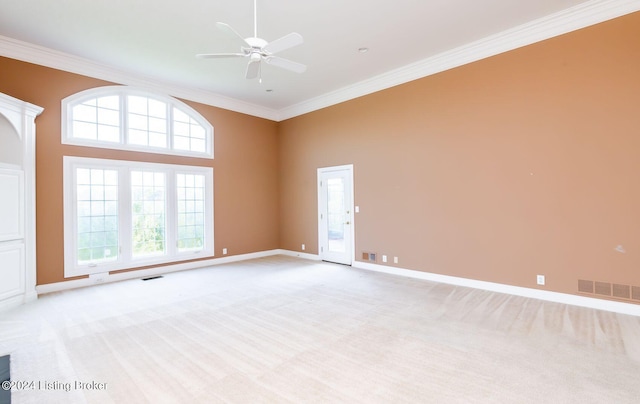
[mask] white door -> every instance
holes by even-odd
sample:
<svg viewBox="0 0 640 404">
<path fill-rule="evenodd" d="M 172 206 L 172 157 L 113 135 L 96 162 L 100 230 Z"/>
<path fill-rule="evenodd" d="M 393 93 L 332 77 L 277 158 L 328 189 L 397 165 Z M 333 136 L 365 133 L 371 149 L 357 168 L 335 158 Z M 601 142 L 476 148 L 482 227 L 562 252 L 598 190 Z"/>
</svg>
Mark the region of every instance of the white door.
<svg viewBox="0 0 640 404">
<path fill-rule="evenodd" d="M 353 214 L 353 164 L 344 166 L 330 167 L 318 169 L 318 204 L 319 254 L 321 260 L 350 265 L 352 264 L 354 257 L 353 251 L 354 237 Z"/>
</svg>

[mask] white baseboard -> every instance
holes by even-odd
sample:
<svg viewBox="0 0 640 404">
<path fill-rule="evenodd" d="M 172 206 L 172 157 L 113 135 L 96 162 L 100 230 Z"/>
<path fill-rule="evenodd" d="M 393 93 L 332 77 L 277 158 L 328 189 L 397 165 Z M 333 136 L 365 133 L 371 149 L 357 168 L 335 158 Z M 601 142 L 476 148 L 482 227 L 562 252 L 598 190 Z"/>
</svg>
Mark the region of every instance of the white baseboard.
<svg viewBox="0 0 640 404">
<path fill-rule="evenodd" d="M 0 303 L 0 312 L 13 308 L 37 299 L 37 294 L 35 290 L 31 291 L 28 291 L 23 294 L 18 295 L 11 298 L 3 299 Z"/>
<path fill-rule="evenodd" d="M 17 307 L 27 302 L 24 295 L 20 295 L 11 298 L 5 299 L 0 302 L 0 312 L 11 309 L 15 307 Z"/>
<path fill-rule="evenodd" d="M 320 259 L 319 255 L 315 254 L 304 253 L 296 251 L 289 250 L 285 250 L 281 249 L 282 250 L 278 250 L 280 255 L 285 255 L 293 257 L 297 257 L 310 260 L 319 261 Z"/>
<path fill-rule="evenodd" d="M 131 279 L 137 279 L 160 275 L 168 273 L 200 268 L 210 266 L 276 255 L 283 254 L 282 250 L 275 249 L 264 251 L 223 257 L 185 263 L 181 263 L 148 269 L 136 270 L 111 274 L 105 274 L 101 277 L 95 279 L 87 278 L 40 285 L 36 286 L 37 294 L 42 294 L 51 293 L 83 287 Z"/>
<path fill-rule="evenodd" d="M 589 308 L 636 316 L 640 316 L 640 305 L 630 303 L 620 302 L 575 295 L 508 285 L 450 276 L 425 272 L 356 261 L 352 267 L 368 270 L 437 282 L 473 288 L 531 298 Z"/>
<path fill-rule="evenodd" d="M 354 261 L 352 266 L 356 268 L 413 278 L 502 293 L 589 308 L 636 316 L 640 317 L 640 305 L 548 291 L 515 286 L 444 275 L 376 264 Z M 320 260 L 319 255 L 281 249 L 276 249 L 258 252 L 171 265 L 148 269 L 105 275 L 100 282 L 87 278 L 36 286 L 37 294 L 43 294 L 130 279 L 136 279 L 210 266 L 277 255 L 282 255 L 316 261 Z M 11 300 L 1 303 L 0 310 L 23 304 L 25 300 L 21 297 L 15 301 Z"/>
</svg>

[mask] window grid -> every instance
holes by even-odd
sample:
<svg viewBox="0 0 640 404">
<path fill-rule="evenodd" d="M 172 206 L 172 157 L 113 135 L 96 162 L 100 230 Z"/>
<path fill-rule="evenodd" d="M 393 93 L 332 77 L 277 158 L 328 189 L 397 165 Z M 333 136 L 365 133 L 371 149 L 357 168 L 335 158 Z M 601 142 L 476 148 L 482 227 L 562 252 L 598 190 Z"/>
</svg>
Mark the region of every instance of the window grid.
<svg viewBox="0 0 640 404">
<path fill-rule="evenodd" d="M 131 171 L 132 210 L 133 252 L 134 257 L 165 253 L 166 238 L 165 201 L 166 197 L 165 174 L 161 172 L 147 171 Z"/>
<path fill-rule="evenodd" d="M 128 123 L 128 140 L 131 144 L 154 147 L 167 148 L 167 107 L 166 103 L 147 97 L 131 95 L 127 97 Z"/>
<path fill-rule="evenodd" d="M 76 170 L 77 235 L 77 264 L 83 264 L 118 260 L 118 172 L 114 170 L 80 168 Z"/>
<path fill-rule="evenodd" d="M 74 136 L 79 138 L 107 142 L 112 142 L 116 143 L 120 142 L 120 105 L 118 96 L 108 96 L 87 100 L 77 105 L 72 108 L 72 125 Z"/>
<path fill-rule="evenodd" d="M 205 197 L 205 180 L 204 175 L 194 174 L 177 174 L 178 230 L 178 238 L 177 243 L 178 251 L 182 252 L 185 251 L 202 249 L 204 245 L 205 221 L 205 211 L 204 207 Z"/>
<path fill-rule="evenodd" d="M 213 128 L 204 118 L 189 106 L 173 98 L 123 86 L 106 86 L 88 90 L 69 96 L 63 100 L 63 112 L 66 117 L 63 121 L 62 143 L 86 146 L 196 157 L 213 158 Z"/>
<path fill-rule="evenodd" d="M 213 168 L 208 167 L 64 156 L 64 277 L 69 277 L 135 268 L 181 261 L 187 259 L 214 256 L 213 199 Z M 134 201 L 141 203 L 138 211 L 140 215 L 162 222 L 162 226 L 140 226 L 142 233 L 150 229 L 157 234 L 164 232 L 163 237 L 144 237 L 157 253 L 134 255 Z M 180 213 L 193 215 L 183 225 L 195 227 L 189 230 L 197 241 L 190 242 L 191 249 L 184 247 L 178 249 L 179 196 L 178 187 L 179 175 L 181 184 L 181 201 L 185 203 Z M 83 261 L 77 258 L 83 253 Z M 101 261 L 101 253 L 105 255 Z"/>
<path fill-rule="evenodd" d="M 176 108 L 173 108 L 173 131 L 174 135 L 173 139 L 174 143 L 174 148 L 178 150 L 183 150 L 206 153 L 206 133 L 203 127 L 199 124 L 191 117 Z"/>
</svg>

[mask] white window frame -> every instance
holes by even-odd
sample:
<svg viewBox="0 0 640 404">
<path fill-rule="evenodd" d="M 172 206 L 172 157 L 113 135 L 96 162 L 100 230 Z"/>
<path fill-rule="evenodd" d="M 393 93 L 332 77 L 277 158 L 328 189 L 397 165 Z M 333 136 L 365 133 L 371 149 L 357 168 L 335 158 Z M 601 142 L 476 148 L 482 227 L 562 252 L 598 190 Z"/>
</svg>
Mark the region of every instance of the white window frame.
<svg viewBox="0 0 640 404">
<path fill-rule="evenodd" d="M 63 162 L 64 176 L 64 274 L 65 278 L 141 267 L 214 256 L 213 167 L 164 164 L 143 162 L 64 156 Z M 119 251 L 117 260 L 113 261 L 83 264 L 78 264 L 77 219 L 77 193 L 76 176 L 77 168 L 89 168 L 118 170 L 118 239 Z M 166 172 L 166 238 L 165 242 L 166 254 L 134 258 L 132 247 L 131 177 L 131 171 L 150 170 Z M 177 248 L 177 201 L 176 176 L 180 173 L 205 175 L 205 244 L 202 249 L 179 252 Z"/>
<path fill-rule="evenodd" d="M 214 128 L 201 114 L 186 104 L 172 97 L 154 93 L 141 89 L 125 86 L 104 86 L 86 90 L 67 97 L 62 100 L 62 123 L 61 140 L 62 144 L 133 151 L 213 159 L 214 155 Z M 120 129 L 119 143 L 73 137 L 73 107 L 86 101 L 107 96 L 118 96 L 120 108 Z M 147 97 L 167 104 L 167 148 L 130 144 L 128 140 L 128 114 L 127 99 L 129 95 Z M 206 152 L 201 152 L 173 149 L 174 137 L 173 130 L 174 126 L 173 113 L 173 107 L 186 114 L 204 128 L 205 132 Z"/>
</svg>

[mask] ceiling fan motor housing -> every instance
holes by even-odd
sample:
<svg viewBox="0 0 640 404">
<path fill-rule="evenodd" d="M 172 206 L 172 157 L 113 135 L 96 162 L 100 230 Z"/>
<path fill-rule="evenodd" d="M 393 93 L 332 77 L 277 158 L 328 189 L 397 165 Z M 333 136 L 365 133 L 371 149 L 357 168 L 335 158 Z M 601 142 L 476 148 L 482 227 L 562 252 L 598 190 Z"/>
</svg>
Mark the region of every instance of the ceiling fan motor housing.
<svg viewBox="0 0 640 404">
<path fill-rule="evenodd" d="M 260 38 L 253 37 L 249 37 L 251 38 L 246 38 L 244 39 L 246 43 L 250 45 L 253 49 L 260 49 L 267 45 L 269 43 L 265 40 Z"/>
<path fill-rule="evenodd" d="M 267 41 L 260 38 L 250 37 L 252 38 L 246 38 L 245 41 L 251 48 L 245 48 L 244 52 L 250 56 L 251 61 L 258 61 L 261 57 L 265 57 L 270 54 L 262 49 L 269 43 Z"/>
</svg>

